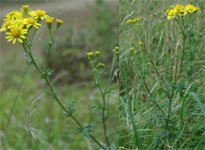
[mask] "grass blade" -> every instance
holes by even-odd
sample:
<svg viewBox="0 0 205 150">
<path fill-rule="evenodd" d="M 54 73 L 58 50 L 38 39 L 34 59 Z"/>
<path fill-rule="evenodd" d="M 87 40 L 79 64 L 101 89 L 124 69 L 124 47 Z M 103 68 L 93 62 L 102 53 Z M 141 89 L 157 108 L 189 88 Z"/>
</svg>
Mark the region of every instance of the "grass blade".
<svg viewBox="0 0 205 150">
<path fill-rule="evenodd" d="M 196 101 L 200 108 L 203 114 L 203 116 L 205 116 L 205 112 L 204 107 L 197 95 L 193 92 L 188 93 L 192 96 L 193 96 L 193 97 Z"/>
</svg>

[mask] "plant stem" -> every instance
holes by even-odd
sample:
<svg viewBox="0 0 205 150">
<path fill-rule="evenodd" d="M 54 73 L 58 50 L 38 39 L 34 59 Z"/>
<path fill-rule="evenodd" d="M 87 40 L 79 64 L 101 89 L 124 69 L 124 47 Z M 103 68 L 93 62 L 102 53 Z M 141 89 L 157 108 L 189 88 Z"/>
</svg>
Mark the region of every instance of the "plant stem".
<svg viewBox="0 0 205 150">
<path fill-rule="evenodd" d="M 33 42 L 37 29 L 35 28 L 30 42 L 28 45 L 28 46 L 30 50 L 31 45 L 32 47 Z"/>
<path fill-rule="evenodd" d="M 105 96 L 104 92 L 103 92 L 99 82 L 98 80 L 97 85 L 97 86 L 101 94 L 103 102 L 102 117 L 103 125 L 103 129 L 106 142 L 109 148 L 110 146 L 110 144 L 109 139 L 107 135 L 106 123 L 104 122 L 106 122 L 105 115 L 106 102 L 105 101 Z"/>
<path fill-rule="evenodd" d="M 150 96 L 152 96 L 152 94 L 149 88 L 144 76 L 141 68 L 139 64 L 137 64 L 137 65 L 139 69 L 144 82 L 146 90 L 147 90 Z M 164 116 L 166 119 L 167 116 L 166 115 L 157 102 L 155 100 L 153 101 L 154 103 L 160 111 Z"/>
<path fill-rule="evenodd" d="M 176 20 L 183 34 L 183 43 L 182 47 L 183 45 L 182 49 L 183 47 L 182 53 L 182 57 L 180 65 L 180 68 L 177 76 L 175 76 L 174 84 L 176 84 L 179 79 L 180 76 L 183 68 L 183 64 L 185 56 L 185 42 L 186 38 L 185 31 L 184 22 L 184 18 L 183 21 L 183 29 L 179 21 L 178 20 L 177 18 Z M 174 94 L 175 89 L 173 87 L 171 94 L 171 96 L 169 98 L 169 104 L 168 117 L 166 123 L 165 131 L 167 131 L 169 126 L 169 119 L 171 114 L 172 102 Z"/>
<path fill-rule="evenodd" d="M 68 114 L 69 114 L 69 112 L 63 105 L 60 101 L 56 94 L 55 93 L 55 92 L 52 86 L 51 85 L 51 84 L 46 75 L 43 74 L 43 73 L 38 66 L 35 61 L 35 60 L 32 55 L 31 50 L 30 52 L 29 46 L 27 46 L 28 48 L 27 50 L 25 43 L 24 45 L 23 43 L 23 47 L 25 51 L 30 57 L 33 64 L 38 71 L 42 76 L 46 82 L 48 86 L 52 93 L 53 94 L 55 95 L 54 98 L 60 107 Z M 94 142 L 95 140 L 95 143 L 105 150 L 105 147 L 98 142 L 98 141 L 93 135 L 89 134 L 89 135 Z M 69 116 L 72 118 L 72 119 L 79 127 L 84 128 L 78 120 L 72 115 Z"/>
</svg>

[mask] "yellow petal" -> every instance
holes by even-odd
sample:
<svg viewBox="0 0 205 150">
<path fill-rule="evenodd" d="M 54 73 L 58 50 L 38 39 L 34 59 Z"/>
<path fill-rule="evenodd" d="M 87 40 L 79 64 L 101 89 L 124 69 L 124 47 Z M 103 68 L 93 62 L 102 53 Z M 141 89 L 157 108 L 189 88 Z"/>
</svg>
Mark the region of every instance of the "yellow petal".
<svg viewBox="0 0 205 150">
<path fill-rule="evenodd" d="M 16 42 L 16 37 L 13 41 L 13 44 L 17 43 Z"/>
<path fill-rule="evenodd" d="M 4 33 L 7 35 L 11 35 L 11 33 L 9 32 Z"/>
<path fill-rule="evenodd" d="M 23 35 L 19 36 L 23 39 L 25 39 L 27 38 Z"/>
<path fill-rule="evenodd" d="M 12 41 L 14 39 L 8 39 L 8 42 Z"/>
<path fill-rule="evenodd" d="M 21 43 L 23 43 L 22 39 L 18 38 L 18 41 Z"/>
<path fill-rule="evenodd" d="M 13 37 L 11 36 L 8 36 L 4 38 L 9 39 Z"/>
</svg>

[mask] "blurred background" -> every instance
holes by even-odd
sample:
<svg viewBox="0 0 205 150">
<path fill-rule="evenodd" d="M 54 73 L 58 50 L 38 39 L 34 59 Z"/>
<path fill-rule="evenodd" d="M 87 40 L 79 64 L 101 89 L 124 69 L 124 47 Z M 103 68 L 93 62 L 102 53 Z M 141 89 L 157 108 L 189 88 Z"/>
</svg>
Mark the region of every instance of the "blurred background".
<svg viewBox="0 0 205 150">
<path fill-rule="evenodd" d="M 118 0 L 60 0 L 56 1 L 46 0 L 29 0 L 25 1 L 9 0 L 1 0 L 0 22 L 2 26 L 4 16 L 9 12 L 15 10 L 20 10 L 22 4 L 29 4 L 32 10 L 40 9 L 45 10 L 48 15 L 60 19 L 64 21 L 58 32 L 56 33 L 54 46 L 49 61 L 49 65 L 54 71 L 51 77 L 52 82 L 63 103 L 67 104 L 72 100 L 76 101 L 75 107 L 76 111 L 74 115 L 83 123 L 93 123 L 94 126 L 93 133 L 102 143 L 102 127 L 100 117 L 100 111 L 97 107 L 102 103 L 97 89 L 92 87 L 92 72 L 87 57 L 87 51 L 101 51 L 100 61 L 106 64 L 104 77 L 106 79 L 112 58 L 112 49 L 118 45 Z M 24 52 L 20 44 L 14 44 L 6 42 L 4 33 L 0 33 L 0 68 L 0 83 L 1 87 L 0 92 L 0 149 L 11 150 L 35 150 L 38 148 L 41 150 L 57 150 L 55 149 L 66 150 L 95 149 L 95 145 L 80 134 L 75 132 L 76 126 L 70 119 L 65 117 L 62 111 L 52 99 L 47 98 L 43 92 L 46 88 L 45 84 L 33 66 L 27 64 Z M 37 57 L 37 61 L 41 67 L 45 66 L 48 38 L 48 32 L 45 23 L 37 32 L 32 48 L 33 54 Z M 108 100 L 109 109 L 112 113 L 110 118 L 107 123 L 112 143 L 116 143 L 117 140 L 115 135 L 118 115 L 118 106 L 116 98 L 118 94 L 111 94 Z"/>
</svg>

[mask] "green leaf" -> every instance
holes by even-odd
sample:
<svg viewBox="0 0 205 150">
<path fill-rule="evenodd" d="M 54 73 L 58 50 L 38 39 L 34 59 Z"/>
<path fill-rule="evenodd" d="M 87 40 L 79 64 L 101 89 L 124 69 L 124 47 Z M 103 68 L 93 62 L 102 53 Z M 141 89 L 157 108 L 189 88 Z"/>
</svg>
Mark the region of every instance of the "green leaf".
<svg viewBox="0 0 205 150">
<path fill-rule="evenodd" d="M 132 124 L 134 131 L 135 139 L 137 146 L 139 150 L 143 149 L 142 146 L 138 133 L 137 128 L 136 126 L 131 112 L 130 109 L 129 110 L 126 106 L 126 103 L 124 101 L 122 97 L 120 97 L 121 102 L 128 115 L 131 125 Z"/>
<path fill-rule="evenodd" d="M 204 116 L 205 116 L 205 112 L 204 107 L 197 95 L 193 92 L 188 93 L 192 96 L 193 96 L 193 97 L 199 106 Z"/>
<path fill-rule="evenodd" d="M 45 90 L 44 93 L 49 97 L 55 99 L 56 98 L 56 94 L 51 91 Z"/>
</svg>

